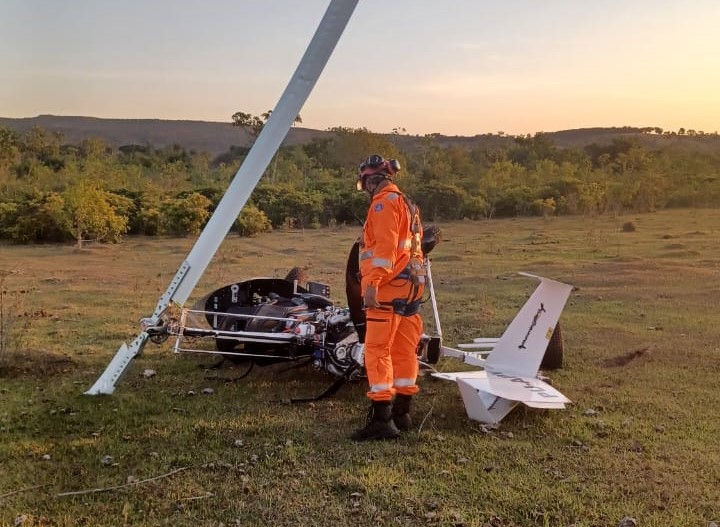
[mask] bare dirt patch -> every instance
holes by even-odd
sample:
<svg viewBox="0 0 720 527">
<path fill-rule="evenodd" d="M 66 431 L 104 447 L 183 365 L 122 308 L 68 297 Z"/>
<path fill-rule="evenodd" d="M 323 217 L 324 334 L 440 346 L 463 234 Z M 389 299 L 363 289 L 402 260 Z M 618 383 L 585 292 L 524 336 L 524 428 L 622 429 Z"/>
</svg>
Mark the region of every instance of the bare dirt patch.
<svg viewBox="0 0 720 527">
<path fill-rule="evenodd" d="M 634 361 L 642 357 L 646 357 L 650 355 L 650 348 L 645 348 L 636 350 L 617 356 L 611 358 L 603 361 L 602 365 L 609 368 L 614 367 L 621 367 L 625 366 Z"/>
</svg>

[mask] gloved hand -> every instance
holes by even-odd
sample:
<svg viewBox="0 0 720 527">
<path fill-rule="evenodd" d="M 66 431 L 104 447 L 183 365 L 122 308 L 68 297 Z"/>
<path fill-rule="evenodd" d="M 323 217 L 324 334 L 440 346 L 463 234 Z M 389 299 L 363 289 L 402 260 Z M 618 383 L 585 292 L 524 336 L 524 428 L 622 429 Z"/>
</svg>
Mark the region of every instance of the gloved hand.
<svg viewBox="0 0 720 527">
<path fill-rule="evenodd" d="M 377 300 L 377 288 L 370 285 L 366 287 L 363 297 L 365 308 L 376 308 L 381 307 Z"/>
</svg>

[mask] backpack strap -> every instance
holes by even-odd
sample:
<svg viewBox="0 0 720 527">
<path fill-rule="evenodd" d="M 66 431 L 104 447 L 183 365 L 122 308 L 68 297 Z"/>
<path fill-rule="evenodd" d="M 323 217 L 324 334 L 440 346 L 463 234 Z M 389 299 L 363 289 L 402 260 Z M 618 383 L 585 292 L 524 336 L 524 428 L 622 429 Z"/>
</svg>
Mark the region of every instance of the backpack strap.
<svg viewBox="0 0 720 527">
<path fill-rule="evenodd" d="M 427 274 L 424 263 L 424 256 L 422 252 L 422 227 L 419 208 L 413 201 L 403 194 L 401 194 L 410 214 L 410 230 L 411 234 L 410 257 L 408 264 L 399 276 L 408 278 L 414 286 L 406 301 L 406 305 L 410 305 L 418 301 L 421 294 L 420 286 L 425 284 Z M 407 316 L 415 313 L 416 311 L 403 313 Z"/>
<path fill-rule="evenodd" d="M 410 219 L 411 244 L 410 251 L 411 259 L 412 257 L 423 259 L 422 246 L 422 233 L 421 235 L 422 227 L 419 207 L 410 199 L 406 195 L 402 194 L 401 195 L 409 211 Z"/>
</svg>

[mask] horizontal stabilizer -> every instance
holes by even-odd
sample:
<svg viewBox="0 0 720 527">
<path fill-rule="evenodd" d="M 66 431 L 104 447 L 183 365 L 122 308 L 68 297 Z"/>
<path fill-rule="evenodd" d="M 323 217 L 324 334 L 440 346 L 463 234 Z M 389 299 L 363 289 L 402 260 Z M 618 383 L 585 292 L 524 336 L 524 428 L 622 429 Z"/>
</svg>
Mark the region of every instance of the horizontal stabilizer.
<svg viewBox="0 0 720 527">
<path fill-rule="evenodd" d="M 487 372 L 478 370 L 478 371 L 453 372 L 449 373 L 440 373 L 440 372 L 431 374 L 435 377 L 447 380 L 456 381 L 459 379 L 469 380 L 477 378 L 483 378 L 487 377 Z"/>
<path fill-rule="evenodd" d="M 473 339 L 473 343 L 480 344 L 485 344 L 494 346 L 499 340 L 499 338 L 489 337 L 479 337 Z"/>
<path fill-rule="evenodd" d="M 548 409 L 565 409 L 565 403 L 541 402 L 525 402 L 526 405 L 533 408 Z"/>
<path fill-rule="evenodd" d="M 528 377 L 522 377 L 500 373 L 493 373 L 486 370 L 482 371 L 475 371 L 448 373 L 434 373 L 433 376 L 447 380 L 462 381 L 473 386 L 476 390 L 489 393 L 493 395 L 514 401 L 522 402 L 530 406 L 542 404 L 543 405 L 550 404 L 557 405 L 571 402 L 567 397 L 553 387 L 538 378 Z"/>
<path fill-rule="evenodd" d="M 458 348 L 462 350 L 462 349 L 475 350 L 485 350 L 488 352 L 492 351 L 496 343 L 485 343 L 479 342 L 481 343 L 472 342 L 474 343 L 464 343 L 458 344 Z"/>
</svg>

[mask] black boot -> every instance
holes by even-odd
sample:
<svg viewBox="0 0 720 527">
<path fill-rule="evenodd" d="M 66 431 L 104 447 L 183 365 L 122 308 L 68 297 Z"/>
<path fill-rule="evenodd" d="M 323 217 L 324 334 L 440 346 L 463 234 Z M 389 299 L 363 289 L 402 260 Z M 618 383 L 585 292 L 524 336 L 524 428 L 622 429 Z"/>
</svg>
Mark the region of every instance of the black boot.
<svg viewBox="0 0 720 527">
<path fill-rule="evenodd" d="M 399 432 L 392 420 L 391 411 L 391 401 L 373 401 L 368 417 L 368 421 L 365 427 L 354 432 L 350 437 L 353 441 L 378 440 L 393 439 L 399 437 Z"/>
<path fill-rule="evenodd" d="M 402 431 L 409 431 L 412 427 L 412 421 L 409 413 L 412 399 L 412 395 L 397 394 L 393 403 L 392 412 L 392 420 L 397 428 Z"/>
</svg>

